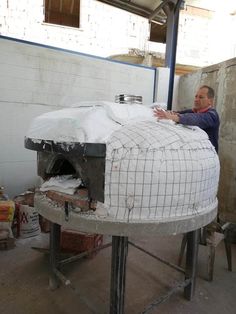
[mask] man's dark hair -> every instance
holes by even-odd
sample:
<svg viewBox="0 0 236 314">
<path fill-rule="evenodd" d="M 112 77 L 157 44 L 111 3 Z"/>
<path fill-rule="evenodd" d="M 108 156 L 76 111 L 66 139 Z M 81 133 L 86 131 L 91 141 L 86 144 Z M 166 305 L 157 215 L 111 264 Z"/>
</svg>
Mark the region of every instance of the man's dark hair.
<svg viewBox="0 0 236 314">
<path fill-rule="evenodd" d="M 214 98 L 215 94 L 214 89 L 207 85 L 204 85 L 200 87 L 200 89 L 207 88 L 208 90 L 207 95 L 209 99 L 210 99 Z"/>
</svg>

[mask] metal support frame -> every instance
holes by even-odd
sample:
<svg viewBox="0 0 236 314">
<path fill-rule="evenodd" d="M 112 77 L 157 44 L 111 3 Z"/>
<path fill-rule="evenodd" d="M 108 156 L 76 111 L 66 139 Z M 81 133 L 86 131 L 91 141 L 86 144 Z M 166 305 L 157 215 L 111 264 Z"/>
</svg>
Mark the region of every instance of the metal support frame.
<svg viewBox="0 0 236 314">
<path fill-rule="evenodd" d="M 150 23 L 163 8 L 169 1 L 170 0 L 163 0 L 159 6 L 152 12 L 152 15 L 151 13 L 149 17 L 149 21 Z"/>
<path fill-rule="evenodd" d="M 148 3 L 142 6 L 136 2 L 129 1 L 115 0 L 98 0 L 100 1 L 130 12 L 136 14 L 140 15 L 147 18 L 150 22 L 163 24 L 167 23 L 166 43 L 166 49 L 165 66 L 170 69 L 169 80 L 168 96 L 167 109 L 172 110 L 173 91 L 174 83 L 175 67 L 176 57 L 177 39 L 178 35 L 179 13 L 184 0 L 162 0 L 161 2 L 157 1 L 159 4 L 154 10 Z M 159 13 L 163 10 L 167 18 L 167 22 L 165 17 Z"/>
<path fill-rule="evenodd" d="M 112 236 L 112 251 L 111 274 L 110 298 L 110 314 L 123 314 L 124 312 L 125 285 L 126 275 L 126 263 L 128 252 L 128 237 Z"/>
<path fill-rule="evenodd" d="M 92 249 L 89 250 L 78 254 L 68 258 L 62 260 L 57 263 L 62 266 L 63 266 L 72 262 L 75 262 L 84 257 L 91 255 L 91 254 L 106 248 L 110 247 L 112 244 L 113 243 L 109 243 L 102 245 L 96 248 Z"/>
<path fill-rule="evenodd" d="M 155 255 L 150 252 L 149 252 L 141 247 L 137 245 L 132 242 L 129 241 L 130 246 L 131 245 L 137 249 L 152 257 L 162 263 L 176 270 L 177 271 L 184 273 L 185 273 L 185 270 L 182 268 L 161 258 L 160 257 Z"/>
<path fill-rule="evenodd" d="M 139 4 L 133 2 L 129 0 L 130 1 L 118 0 L 99 0 L 99 1 L 118 8 L 144 17 L 147 18 L 153 13 L 153 10 L 147 6 L 143 6 Z M 158 16 L 159 9 L 153 17 L 154 20 L 155 18 L 155 21 L 159 21 L 161 23 L 163 22 L 161 16 Z"/>
<path fill-rule="evenodd" d="M 227 259 L 228 265 L 228 270 L 231 271 L 232 271 L 232 259 L 231 244 L 229 240 L 227 238 L 227 234 L 224 240 L 225 247 Z"/>
<path fill-rule="evenodd" d="M 168 96 L 167 109 L 170 110 L 172 109 L 173 91 L 174 84 L 175 68 L 176 58 L 177 42 L 178 34 L 179 14 L 180 8 L 183 1 L 184 0 L 173 0 L 168 2 L 168 3 L 163 9 L 165 12 L 167 16 L 167 27 L 166 42 L 165 65 L 166 67 L 170 68 L 169 79 Z"/>
<path fill-rule="evenodd" d="M 153 310 L 153 308 L 166 301 L 171 295 L 179 290 L 179 289 L 184 288 L 184 295 L 186 299 L 190 300 L 193 298 L 196 279 L 196 271 L 198 251 L 199 234 L 199 230 L 186 233 L 187 241 L 186 266 L 185 271 L 180 267 L 168 262 L 133 243 L 128 241 L 128 237 L 120 236 L 112 236 L 112 250 L 111 271 L 110 294 L 110 314 L 124 314 L 125 289 L 126 277 L 126 264 L 128 253 L 128 246 L 129 244 L 168 266 L 178 271 L 185 273 L 185 280 L 179 283 L 174 287 L 165 295 L 161 296 L 148 305 L 142 313 L 147 313 Z M 81 297 L 78 291 L 66 277 L 60 272 L 60 266 L 77 260 L 87 255 L 93 251 L 97 251 L 109 247 L 111 243 L 104 245 L 103 246 L 64 260 L 59 261 L 60 238 L 61 226 L 55 223 L 51 223 L 50 244 L 50 278 L 49 283 L 51 289 L 55 289 L 59 286 L 59 282 L 63 282 L 65 285 L 70 287 L 75 293 Z M 90 307 L 86 300 L 82 300 Z"/>
<path fill-rule="evenodd" d="M 50 257 L 50 270 L 49 285 L 50 289 L 56 289 L 59 285 L 59 281 L 58 277 L 55 272 L 55 270 L 57 270 L 59 263 L 59 256 L 60 244 L 60 240 L 61 226 L 55 223 L 51 223 L 50 228 L 50 253 L 49 251 Z"/>
<path fill-rule="evenodd" d="M 187 233 L 187 243 L 186 262 L 185 279 L 191 279 L 190 283 L 185 287 L 184 291 L 184 295 L 187 300 L 192 300 L 192 299 L 194 295 L 196 279 L 196 273 L 197 265 L 198 251 L 199 237 L 199 233 L 200 229 L 190 232 Z"/>
<path fill-rule="evenodd" d="M 142 314 L 147 314 L 151 312 L 154 308 L 163 303 L 167 300 L 175 293 L 181 289 L 185 287 L 190 283 L 191 279 L 187 279 L 182 282 L 178 283 L 175 287 L 171 288 L 166 294 L 159 297 L 147 306 L 145 308 L 141 313 Z"/>
</svg>

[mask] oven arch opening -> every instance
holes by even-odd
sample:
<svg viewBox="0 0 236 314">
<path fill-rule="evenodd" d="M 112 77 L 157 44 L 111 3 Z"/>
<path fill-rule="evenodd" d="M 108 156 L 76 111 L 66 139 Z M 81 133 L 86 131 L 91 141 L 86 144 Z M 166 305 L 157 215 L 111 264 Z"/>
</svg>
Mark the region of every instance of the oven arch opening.
<svg viewBox="0 0 236 314">
<path fill-rule="evenodd" d="M 76 172 L 75 168 L 71 162 L 67 159 L 62 156 L 60 156 L 60 157 L 53 160 L 49 166 L 47 170 L 47 174 L 51 176 L 72 175 L 75 175 L 76 177 Z"/>
</svg>

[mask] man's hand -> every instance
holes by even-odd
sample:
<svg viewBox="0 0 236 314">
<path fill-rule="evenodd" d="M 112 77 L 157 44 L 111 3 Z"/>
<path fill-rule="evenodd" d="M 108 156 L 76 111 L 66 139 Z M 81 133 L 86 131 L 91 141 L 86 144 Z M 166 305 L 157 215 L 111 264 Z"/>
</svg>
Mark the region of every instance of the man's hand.
<svg viewBox="0 0 236 314">
<path fill-rule="evenodd" d="M 170 111 L 166 111 L 162 109 L 156 108 L 154 108 L 153 112 L 154 116 L 161 120 L 162 119 L 166 119 L 171 120 L 177 123 L 179 122 L 179 115 L 177 113 Z"/>
</svg>

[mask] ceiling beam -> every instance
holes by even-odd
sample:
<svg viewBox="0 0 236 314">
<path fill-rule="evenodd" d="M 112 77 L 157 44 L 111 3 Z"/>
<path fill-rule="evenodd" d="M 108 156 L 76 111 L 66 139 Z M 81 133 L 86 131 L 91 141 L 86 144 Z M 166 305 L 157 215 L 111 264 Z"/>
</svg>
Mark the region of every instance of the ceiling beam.
<svg viewBox="0 0 236 314">
<path fill-rule="evenodd" d="M 169 1 L 170 0 L 164 0 L 150 15 L 149 17 L 149 21 L 152 21 L 156 16 L 163 8 Z"/>
<path fill-rule="evenodd" d="M 117 7 L 118 8 L 129 11 L 130 12 L 144 17 L 149 19 L 150 15 L 154 12 L 153 11 L 145 7 L 131 2 L 127 2 L 120 0 L 97 0 L 100 2 Z M 159 14 L 157 13 L 154 20 L 161 23 L 165 22 L 164 20 L 163 22 L 163 17 L 157 15 Z"/>
</svg>

